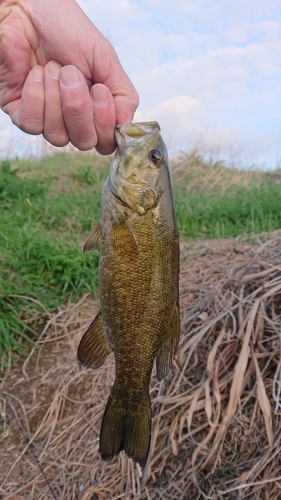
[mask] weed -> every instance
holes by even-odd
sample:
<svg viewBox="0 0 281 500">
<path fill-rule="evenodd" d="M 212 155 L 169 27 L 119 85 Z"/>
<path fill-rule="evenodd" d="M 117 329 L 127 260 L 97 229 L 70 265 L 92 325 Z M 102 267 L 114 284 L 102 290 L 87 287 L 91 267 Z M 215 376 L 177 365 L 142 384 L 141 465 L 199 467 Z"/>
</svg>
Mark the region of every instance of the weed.
<svg viewBox="0 0 281 500">
<path fill-rule="evenodd" d="M 1 210 L 0 223 L 0 307 L 1 311 L 0 326 L 0 355 L 4 355 L 11 351 L 23 352 L 22 341 L 30 343 L 36 332 L 37 325 L 42 322 L 46 310 L 51 311 L 67 300 L 76 300 L 86 292 L 92 292 L 95 296 L 98 274 L 98 254 L 94 252 L 86 256 L 82 255 L 81 245 L 84 235 L 99 218 L 99 210 L 101 189 L 91 188 L 76 195 L 59 194 L 53 195 L 48 194 L 50 182 L 44 183 L 39 179 L 19 176 L 20 169 L 12 169 L 8 162 L 4 162 L 0 170 L 0 206 Z"/>
<path fill-rule="evenodd" d="M 221 467 L 220 471 L 220 475 L 222 478 L 226 478 L 229 473 L 231 473 L 234 468 L 236 464 L 240 458 L 244 450 L 243 446 L 234 457 L 232 461 L 228 465 L 224 466 Z"/>
<path fill-rule="evenodd" d="M 175 192 L 177 211 L 179 226 L 182 238 L 216 238 L 235 237 L 242 234 L 257 234 L 261 232 L 270 232 L 281 227 L 281 214 L 280 210 L 281 202 L 281 186 L 269 180 L 259 186 L 249 187 L 236 186 L 230 189 L 226 189 L 222 195 L 211 191 L 207 192 L 199 190 L 194 191 L 190 191 L 186 188 L 175 187 Z"/>
</svg>

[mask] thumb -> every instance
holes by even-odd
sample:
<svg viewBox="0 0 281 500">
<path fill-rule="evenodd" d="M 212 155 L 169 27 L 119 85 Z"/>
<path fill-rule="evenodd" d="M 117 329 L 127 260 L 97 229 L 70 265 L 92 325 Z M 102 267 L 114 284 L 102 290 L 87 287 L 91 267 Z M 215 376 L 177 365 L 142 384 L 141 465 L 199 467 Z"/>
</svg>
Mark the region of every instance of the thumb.
<svg viewBox="0 0 281 500">
<path fill-rule="evenodd" d="M 116 117 L 116 122 L 119 124 L 124 124 L 132 121 L 136 110 L 139 104 L 139 97 L 137 92 L 132 84 L 129 79 L 130 84 L 126 88 L 124 92 L 124 89 L 120 90 L 119 94 L 114 96 L 114 100 Z"/>
</svg>

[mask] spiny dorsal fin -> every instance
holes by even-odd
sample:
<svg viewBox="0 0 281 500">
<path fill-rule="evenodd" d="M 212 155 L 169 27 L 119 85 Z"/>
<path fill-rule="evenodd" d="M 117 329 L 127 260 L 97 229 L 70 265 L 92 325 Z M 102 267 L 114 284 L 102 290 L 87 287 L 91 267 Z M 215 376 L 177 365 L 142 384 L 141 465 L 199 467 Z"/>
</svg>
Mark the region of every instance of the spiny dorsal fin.
<svg viewBox="0 0 281 500">
<path fill-rule="evenodd" d="M 106 358 L 111 352 L 111 348 L 108 339 L 105 325 L 103 321 L 101 310 L 100 309 L 96 316 L 84 334 L 79 344 L 77 352 L 77 358 L 79 363 L 88 368 L 97 369 L 102 365 Z"/>
<path fill-rule="evenodd" d="M 97 224 L 89 233 L 86 238 L 85 242 L 83 244 L 82 249 L 83 253 L 85 253 L 95 249 L 100 251 L 101 239 L 101 229 L 100 224 Z"/>
</svg>

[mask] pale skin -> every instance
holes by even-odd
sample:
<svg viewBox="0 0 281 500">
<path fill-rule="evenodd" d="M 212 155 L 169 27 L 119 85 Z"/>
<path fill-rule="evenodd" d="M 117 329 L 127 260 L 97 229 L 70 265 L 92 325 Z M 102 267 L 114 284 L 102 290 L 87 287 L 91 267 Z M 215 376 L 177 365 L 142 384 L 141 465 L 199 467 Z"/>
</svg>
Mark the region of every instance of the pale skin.
<svg viewBox="0 0 281 500">
<path fill-rule="evenodd" d="M 131 121 L 138 104 L 138 95 L 133 85 L 123 69 L 113 47 L 92 23 L 74 0 L 0 0 L 0 105 L 2 110 L 9 115 L 13 123 L 22 130 L 31 134 L 42 134 L 48 142 L 56 146 L 63 146 L 70 142 L 83 151 L 94 147 L 102 154 L 111 154 L 115 148 L 114 130 L 116 123 L 126 123 Z"/>
</svg>

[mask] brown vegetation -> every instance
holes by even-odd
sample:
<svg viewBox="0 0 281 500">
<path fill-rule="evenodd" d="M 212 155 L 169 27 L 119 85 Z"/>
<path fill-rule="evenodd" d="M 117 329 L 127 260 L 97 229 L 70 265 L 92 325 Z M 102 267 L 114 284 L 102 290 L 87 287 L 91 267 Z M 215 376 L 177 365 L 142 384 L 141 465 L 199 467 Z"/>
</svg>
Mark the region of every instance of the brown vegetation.
<svg viewBox="0 0 281 500">
<path fill-rule="evenodd" d="M 47 500 L 55 497 L 61 500 L 171 499 L 175 500 L 216 499 L 240 499 L 271 500 L 281 498 L 281 279 L 281 232 L 276 232 L 269 240 L 257 241 L 251 244 L 237 240 L 213 241 L 182 245 L 180 292 L 182 335 L 174 366 L 164 381 L 158 383 L 154 372 L 151 383 L 153 426 L 150 458 L 143 471 L 123 454 L 107 463 L 101 461 L 98 451 L 98 437 L 104 407 L 114 376 L 113 356 L 96 372 L 79 368 L 76 361 L 76 350 L 79 339 L 99 306 L 87 295 L 79 303 L 68 305 L 50 317 L 36 345 L 22 367 L 7 367 L 2 381 L 1 420 L 3 431 L 1 439 L 1 476 L 0 497 L 4 500 Z M 30 451 L 30 446 L 38 458 L 55 495 L 51 493 Z M 16 424 L 15 415 L 29 441 L 28 447 Z"/>
<path fill-rule="evenodd" d="M 275 179 L 279 175 L 276 171 L 275 178 L 273 173 L 267 173 L 257 170 L 240 170 L 234 166 L 226 168 L 223 162 L 218 161 L 206 160 L 195 150 L 192 153 L 179 156 L 176 160 L 171 162 L 171 166 L 175 185 L 186 185 L 189 191 L 216 191 L 222 194 L 231 187 L 237 186 L 246 188 L 260 185 L 265 179 Z"/>
</svg>

